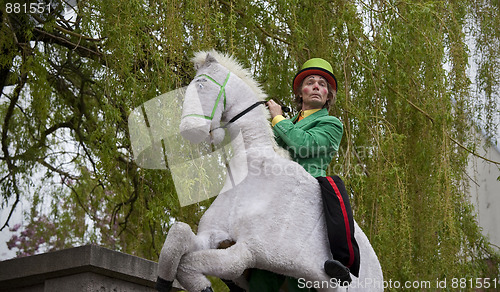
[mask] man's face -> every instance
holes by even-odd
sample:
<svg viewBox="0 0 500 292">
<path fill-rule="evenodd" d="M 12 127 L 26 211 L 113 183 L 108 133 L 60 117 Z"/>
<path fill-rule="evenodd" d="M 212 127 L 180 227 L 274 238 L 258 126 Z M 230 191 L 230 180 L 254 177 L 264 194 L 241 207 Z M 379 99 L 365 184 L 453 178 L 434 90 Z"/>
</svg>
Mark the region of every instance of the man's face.
<svg viewBox="0 0 500 292">
<path fill-rule="evenodd" d="M 321 109 L 327 100 L 328 94 L 328 89 L 327 82 L 325 78 L 319 75 L 308 75 L 304 80 L 301 90 L 301 94 L 303 102 L 302 105 L 302 110 L 317 109 Z"/>
</svg>

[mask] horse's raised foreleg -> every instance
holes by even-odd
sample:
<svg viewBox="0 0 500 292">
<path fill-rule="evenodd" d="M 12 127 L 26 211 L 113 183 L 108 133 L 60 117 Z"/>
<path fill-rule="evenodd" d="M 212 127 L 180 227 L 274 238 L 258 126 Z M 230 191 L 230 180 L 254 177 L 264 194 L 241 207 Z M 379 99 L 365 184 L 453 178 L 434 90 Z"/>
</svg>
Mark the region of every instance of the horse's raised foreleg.
<svg viewBox="0 0 500 292">
<path fill-rule="evenodd" d="M 158 276 L 157 287 L 158 291 L 169 291 L 176 276 L 179 263 L 183 255 L 189 252 L 209 247 L 208 239 L 201 237 L 197 237 L 192 231 L 189 225 L 181 222 L 176 222 L 170 229 L 168 233 L 159 258 L 158 265 Z"/>
<path fill-rule="evenodd" d="M 204 275 L 210 275 L 229 280 L 235 279 L 241 276 L 244 270 L 254 265 L 254 259 L 252 254 L 244 243 L 238 243 L 226 249 L 219 249 L 201 250 L 189 253 L 182 257 L 177 274 L 177 279 L 185 289 L 191 292 L 198 292 L 210 286 L 210 282 Z"/>
</svg>

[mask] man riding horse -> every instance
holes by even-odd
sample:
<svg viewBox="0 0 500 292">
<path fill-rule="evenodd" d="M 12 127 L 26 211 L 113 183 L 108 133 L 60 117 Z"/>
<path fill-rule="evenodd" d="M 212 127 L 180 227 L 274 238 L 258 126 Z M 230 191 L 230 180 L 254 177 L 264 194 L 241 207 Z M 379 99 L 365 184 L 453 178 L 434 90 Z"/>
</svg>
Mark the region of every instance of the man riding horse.
<svg viewBox="0 0 500 292">
<path fill-rule="evenodd" d="M 342 181 L 338 176 L 327 177 L 327 168 L 338 149 L 344 128 L 338 119 L 328 114 L 328 107 L 334 102 L 337 84 L 330 65 L 327 61 L 317 58 L 307 61 L 295 77 L 293 86 L 300 110 L 299 114 L 290 120 L 284 118 L 278 105 L 273 101 L 266 102 L 272 117 L 273 128 L 268 122 L 269 113 L 257 106 L 265 103 L 265 95 L 249 73 L 230 57 L 213 52 L 199 52 L 194 59 L 197 75 L 187 88 L 180 126 L 181 136 L 195 144 L 206 140 L 219 144 L 227 133 L 232 138 L 233 156 L 228 164 L 228 175 L 223 189 L 203 215 L 199 223 L 196 235 L 186 223 L 176 222 L 170 229 L 161 252 L 159 261 L 157 287 L 158 291 L 169 291 L 175 278 L 188 291 L 212 292 L 207 275 L 235 281 L 239 286 L 249 288 L 251 292 L 275 291 L 283 281 L 282 275 L 319 284 L 314 286 L 318 291 L 338 291 L 340 286 L 351 283 L 350 273 L 357 277 L 356 282 L 366 286 L 366 281 L 381 283 L 383 279 L 380 263 L 366 236 L 353 219 L 348 196 Z M 292 159 L 281 157 L 275 147 L 277 143 L 288 151 Z M 260 285 L 260 279 L 274 278 L 274 285 Z M 235 244 L 225 249 L 217 249 L 223 241 L 231 241 Z M 243 271 L 252 269 L 249 283 L 242 278 Z M 372 291 L 384 291 L 377 283 L 368 288 Z M 354 285 L 349 291 L 363 290 Z M 262 271 L 271 271 L 275 274 L 266 274 Z M 363 266 L 358 260 L 363 256 Z"/>
</svg>

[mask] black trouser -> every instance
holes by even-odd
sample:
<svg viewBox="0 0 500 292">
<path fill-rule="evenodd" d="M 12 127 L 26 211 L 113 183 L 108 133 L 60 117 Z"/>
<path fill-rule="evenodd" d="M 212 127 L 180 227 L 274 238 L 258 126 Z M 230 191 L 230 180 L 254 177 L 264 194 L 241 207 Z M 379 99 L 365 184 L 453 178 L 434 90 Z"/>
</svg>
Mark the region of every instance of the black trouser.
<svg viewBox="0 0 500 292">
<path fill-rule="evenodd" d="M 359 248 L 354 236 L 354 226 L 353 217 L 348 195 L 343 181 L 337 176 L 331 177 L 318 177 L 317 179 L 320 183 L 326 221 L 327 230 L 331 253 L 334 259 L 339 261 L 347 267 L 354 276 L 359 277 L 360 257 Z"/>
</svg>

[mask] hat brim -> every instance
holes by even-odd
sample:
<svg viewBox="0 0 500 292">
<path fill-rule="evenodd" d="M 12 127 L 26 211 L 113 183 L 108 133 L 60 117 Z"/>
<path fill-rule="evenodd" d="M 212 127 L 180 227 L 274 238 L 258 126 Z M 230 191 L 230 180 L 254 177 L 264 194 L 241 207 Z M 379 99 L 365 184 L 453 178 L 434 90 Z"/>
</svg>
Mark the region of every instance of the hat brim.
<svg viewBox="0 0 500 292">
<path fill-rule="evenodd" d="M 293 91 L 296 92 L 296 91 L 305 77 L 312 75 L 319 75 L 325 78 L 335 91 L 337 91 L 337 81 L 334 75 L 326 70 L 322 68 L 316 67 L 309 67 L 298 72 L 294 78 L 293 85 Z"/>
</svg>

